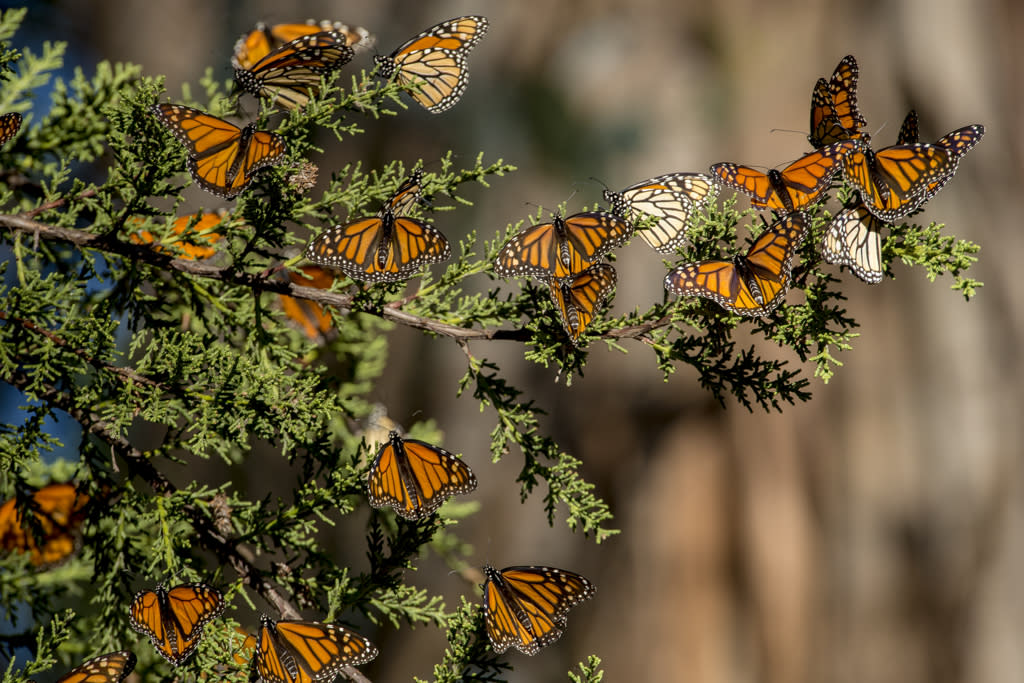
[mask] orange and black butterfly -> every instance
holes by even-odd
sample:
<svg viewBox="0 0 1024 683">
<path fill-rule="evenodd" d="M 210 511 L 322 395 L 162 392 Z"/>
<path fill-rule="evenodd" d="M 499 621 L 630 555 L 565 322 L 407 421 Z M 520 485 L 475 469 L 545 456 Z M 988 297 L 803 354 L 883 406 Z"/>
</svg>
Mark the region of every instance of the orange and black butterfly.
<svg viewBox="0 0 1024 683">
<path fill-rule="evenodd" d="M 257 634 L 255 660 L 257 672 L 265 683 L 321 683 L 333 680 L 341 671 L 343 667 L 363 664 L 372 660 L 378 655 L 378 650 L 369 640 L 341 626 L 311 621 L 274 621 L 264 614 Z"/>
<path fill-rule="evenodd" d="M 955 171 L 958 159 L 951 149 L 935 144 L 916 143 L 896 145 L 873 151 L 866 145 L 860 145 L 844 159 L 844 170 L 846 177 L 859 192 L 861 199 L 870 212 L 884 222 L 894 223 L 912 213 L 932 194 L 947 181 Z"/>
<path fill-rule="evenodd" d="M 428 516 L 452 495 L 469 493 L 477 488 L 477 479 L 467 464 L 446 450 L 419 440 L 402 438 L 396 430 L 389 433 L 389 442 L 382 447 L 371 465 L 367 481 L 368 497 L 371 505 L 379 509 L 390 505 L 398 515 L 410 520 L 417 520 Z"/>
<path fill-rule="evenodd" d="M 501 277 L 533 277 L 546 283 L 552 278 L 565 279 L 574 277 L 598 262 L 610 250 L 624 243 L 631 236 L 632 228 L 625 219 L 609 212 L 598 211 L 578 213 L 564 218 L 556 214 L 551 222 L 534 225 L 520 232 L 501 248 L 495 260 L 495 273 Z"/>
<path fill-rule="evenodd" d="M 300 37 L 273 50 L 248 69 L 235 69 L 234 76 L 237 88 L 242 91 L 268 99 L 288 109 L 300 108 L 306 105 L 311 97 L 319 91 L 323 77 L 333 75 L 353 58 L 354 50 L 347 45 L 345 35 L 332 31 L 325 31 Z"/>
<path fill-rule="evenodd" d="M 16 112 L 11 112 L 0 115 L 0 145 L 4 144 L 15 136 L 21 127 L 23 119 L 21 114 Z"/>
<path fill-rule="evenodd" d="M 347 224 L 335 226 L 316 237 L 306 248 L 305 257 L 316 264 L 339 269 L 352 279 L 371 283 L 404 281 L 428 264 L 447 260 L 451 255 L 449 242 L 441 232 L 427 222 L 402 215 L 419 199 L 421 192 L 422 172 L 416 170 L 388 200 L 376 216 L 360 218 Z"/>
<path fill-rule="evenodd" d="M 794 212 L 785 216 L 756 238 L 745 255 L 737 255 L 731 260 L 709 260 L 684 264 L 673 269 L 665 278 L 665 288 L 679 296 L 699 296 L 711 299 L 726 309 L 739 315 L 765 317 L 781 304 L 791 283 L 792 260 L 807 231 L 806 216 L 801 212 Z"/>
<path fill-rule="evenodd" d="M 253 30 L 239 38 L 235 45 L 232 57 L 232 67 L 237 70 L 250 70 L 269 53 L 285 44 L 307 35 L 328 31 L 337 32 L 344 36 L 347 45 L 357 51 L 371 47 L 376 40 L 365 28 L 348 26 L 342 22 L 320 21 L 309 20 L 304 23 L 285 23 L 268 25 L 260 21 Z"/>
<path fill-rule="evenodd" d="M 717 188 L 708 176 L 697 173 L 672 173 L 645 180 L 630 186 L 620 192 L 604 191 L 604 199 L 611 204 L 611 212 L 635 223 L 646 216 L 658 218 L 656 224 L 638 231 L 639 235 L 654 249 L 662 253 L 673 253 L 684 241 L 690 218 L 694 211 L 715 197 Z"/>
<path fill-rule="evenodd" d="M 869 143 L 870 137 L 861 129 L 867 124 L 858 107 L 856 94 L 859 71 L 856 60 L 852 55 L 848 55 L 839 62 L 830 80 L 818 79 L 812 94 L 809 142 L 817 149 L 838 141 L 858 139 Z"/>
<path fill-rule="evenodd" d="M 773 169 L 765 173 L 751 167 L 728 163 L 719 163 L 710 167 L 711 175 L 719 183 L 749 195 L 753 207 L 787 213 L 805 207 L 819 200 L 822 194 L 829 189 L 833 175 L 840 167 L 840 161 L 862 145 L 859 141 L 847 140 L 837 142 L 805 155 L 782 170 Z"/>
<path fill-rule="evenodd" d="M 128 651 L 116 651 L 93 658 L 76 667 L 57 680 L 57 683 L 120 683 L 132 672 L 137 662 L 136 656 Z"/>
<path fill-rule="evenodd" d="M 608 297 L 616 285 L 617 277 L 615 270 L 611 265 L 602 263 L 592 266 L 570 280 L 562 281 L 551 279 L 548 284 L 552 300 L 560 316 L 564 328 L 574 344 L 578 344 L 580 336 L 593 320 L 599 308 Z"/>
<path fill-rule="evenodd" d="M 155 251 L 168 252 L 183 260 L 203 260 L 216 255 L 216 249 L 212 246 L 203 246 L 200 242 L 212 245 L 219 241 L 223 236 L 214 230 L 226 219 L 226 212 L 204 212 L 200 211 L 194 214 L 177 217 L 170 228 L 173 235 L 184 237 L 171 242 L 174 247 L 168 248 L 159 243 L 153 247 Z M 157 239 L 147 229 L 129 235 L 130 242 L 137 244 L 151 244 Z"/>
<path fill-rule="evenodd" d="M 487 564 L 484 568 L 486 579 L 484 587 L 484 614 L 486 630 L 494 651 L 499 654 L 512 646 L 528 655 L 534 655 L 542 648 L 556 641 L 566 628 L 566 616 L 570 608 L 593 596 L 597 588 L 588 580 L 579 574 L 555 568 L 538 566 L 512 566 L 499 571 Z"/>
<path fill-rule="evenodd" d="M 881 230 L 887 225 L 875 217 L 862 202 L 856 201 L 847 205 L 832 220 L 827 227 L 821 249 L 822 256 L 826 262 L 849 267 L 858 278 L 869 284 L 877 284 L 881 282 L 884 272 Z"/>
<path fill-rule="evenodd" d="M 18 508 L 16 499 L 11 499 L 0 505 L 0 550 L 30 553 L 30 562 L 37 567 L 47 567 L 60 563 L 74 552 L 78 543 L 77 531 L 85 519 L 89 495 L 79 492 L 72 483 L 53 483 L 32 492 L 28 505 L 29 515 L 23 515 Z"/>
<path fill-rule="evenodd" d="M 204 189 L 219 196 L 230 199 L 242 192 L 251 182 L 256 171 L 265 166 L 278 164 L 283 161 L 286 150 L 284 139 L 273 133 L 256 130 L 253 123 L 242 129 L 229 122 L 196 109 L 166 103 L 153 106 L 152 111 L 189 151 L 188 168 L 194 180 Z"/>
<path fill-rule="evenodd" d="M 202 583 L 181 584 L 167 591 L 163 585 L 158 585 L 154 591 L 144 590 L 137 593 L 132 600 L 129 611 L 130 624 L 133 629 L 149 637 L 159 653 L 174 666 L 180 665 L 195 651 L 202 637 L 203 627 L 210 621 L 220 615 L 226 605 L 220 591 Z"/>
<path fill-rule="evenodd" d="M 311 341 L 321 341 L 333 328 L 333 320 L 330 313 L 321 305 L 313 301 L 297 298 L 282 294 L 280 298 L 282 309 L 289 319 L 299 326 Z M 300 272 L 288 271 L 289 281 L 297 285 L 325 289 L 329 288 L 336 279 L 332 273 L 317 266 L 308 265 L 298 268 Z"/>
<path fill-rule="evenodd" d="M 445 21 L 426 30 L 402 45 L 388 56 L 379 55 L 374 58 L 381 76 L 386 79 L 395 75 L 402 86 L 416 86 L 410 93 L 416 102 L 432 113 L 440 113 L 450 108 L 460 99 L 468 84 L 468 72 L 467 55 L 486 33 L 488 26 L 486 18 L 479 16 L 462 16 Z"/>
</svg>

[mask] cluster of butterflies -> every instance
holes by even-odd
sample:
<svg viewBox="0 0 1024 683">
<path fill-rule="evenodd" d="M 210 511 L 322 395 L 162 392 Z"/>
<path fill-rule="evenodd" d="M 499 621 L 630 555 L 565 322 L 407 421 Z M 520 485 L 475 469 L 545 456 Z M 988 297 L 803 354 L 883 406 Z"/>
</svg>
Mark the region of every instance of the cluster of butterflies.
<svg viewBox="0 0 1024 683">
<path fill-rule="evenodd" d="M 735 163 L 714 163 L 708 173 L 673 173 L 642 181 L 619 192 L 603 192 L 611 210 L 580 213 L 526 228 L 502 248 L 495 261 L 495 272 L 502 277 L 531 277 L 547 284 L 566 330 L 575 343 L 609 295 L 617 280 L 612 265 L 600 262 L 609 251 L 624 243 L 635 229 L 654 250 L 670 255 L 684 242 L 692 213 L 716 196 L 716 184 L 747 194 L 755 208 L 772 210 L 778 220 L 757 237 L 746 253 L 727 260 L 713 259 L 676 265 L 665 278 L 665 289 L 678 295 L 706 297 L 738 315 L 766 317 L 781 304 L 790 285 L 793 259 L 808 230 L 810 221 L 803 210 L 822 201 L 839 170 L 856 191 L 853 199 L 828 224 L 822 249 L 826 262 L 847 266 L 865 283 L 880 283 L 883 273 L 881 229 L 915 212 L 953 177 L 960 160 L 985 135 L 982 125 L 969 125 L 949 133 L 933 144 L 920 143 L 916 112 L 908 113 L 895 145 L 873 150 L 857 102 L 858 67 L 852 55 L 841 60 L 830 80 L 819 79 L 813 91 L 809 140 L 815 150 L 782 169 L 765 172 Z"/>
<path fill-rule="evenodd" d="M 325 79 L 334 78 L 359 50 L 368 49 L 375 41 L 366 29 L 350 27 L 339 22 L 311 21 L 304 24 L 260 25 L 237 41 L 232 58 L 236 90 L 267 100 L 285 109 L 302 108 L 319 90 Z M 187 168 L 198 186 L 229 200 L 245 190 L 261 168 L 282 163 L 286 155 L 285 139 L 273 132 L 257 130 L 254 123 L 244 127 L 194 108 L 168 103 L 154 104 L 151 110 L 188 150 Z M 402 44 L 389 55 L 377 55 L 374 59 L 379 76 L 407 85 L 414 100 L 430 112 L 439 113 L 451 108 L 460 98 L 468 85 L 467 55 L 487 31 L 487 20 L 480 16 L 463 16 L 441 22 Z"/>
<path fill-rule="evenodd" d="M 568 609 L 591 597 L 597 589 L 585 577 L 570 571 L 544 566 L 513 566 L 498 570 L 485 564 L 484 609 L 486 631 L 495 652 L 501 653 L 512 647 L 532 656 L 559 638 L 566 627 Z M 409 520 L 421 520 L 436 511 L 450 496 L 475 491 L 478 481 L 468 464 L 450 452 L 423 441 L 402 437 L 393 430 L 372 461 L 367 478 L 368 501 L 375 508 L 392 507 L 399 516 Z M 371 642 L 341 626 L 311 621 L 278 621 L 262 616 L 258 633 L 250 638 L 256 649 L 251 661 L 265 683 L 320 683 L 333 679 L 341 667 L 366 663 L 378 654 Z M 226 603 L 219 591 L 203 583 L 183 584 L 168 590 L 161 586 L 136 593 L 129 610 L 131 627 L 149 637 L 160 654 L 175 667 L 184 662 L 198 647 L 204 626 L 222 613 Z M 31 519 L 22 519 L 12 499 L 0 507 L 0 537 L 4 549 L 34 552 L 33 564 L 53 564 L 74 552 L 75 531 L 85 518 L 83 509 L 89 500 L 71 484 L 50 484 L 34 492 L 30 503 Z M 134 666 L 134 659 L 115 652 L 82 665 L 87 668 Z M 39 545 L 31 530 L 32 525 L 44 531 Z M 19 534 L 18 543 L 9 542 L 7 537 Z M 113 683 L 92 679 L 86 683 Z"/>
</svg>

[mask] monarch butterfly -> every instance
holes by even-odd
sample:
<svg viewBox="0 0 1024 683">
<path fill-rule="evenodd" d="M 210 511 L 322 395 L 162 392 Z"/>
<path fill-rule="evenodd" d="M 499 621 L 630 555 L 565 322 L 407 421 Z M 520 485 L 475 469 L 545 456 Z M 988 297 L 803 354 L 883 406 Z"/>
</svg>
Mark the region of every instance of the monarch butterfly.
<svg viewBox="0 0 1024 683">
<path fill-rule="evenodd" d="M 295 322 L 313 342 L 323 339 L 333 328 L 333 321 L 331 315 L 321 305 L 309 300 L 296 298 L 282 294 L 280 297 L 282 309 L 289 319 Z M 291 282 L 297 285 L 326 289 L 334 282 L 335 278 L 331 273 L 317 266 L 308 265 L 300 268 L 298 272 L 289 271 L 288 276 Z"/>
<path fill-rule="evenodd" d="M 15 136 L 22 124 L 22 114 L 15 112 L 11 112 L 0 115 L 0 145 L 4 144 Z"/>
<path fill-rule="evenodd" d="M 346 44 L 346 37 L 342 34 L 331 30 L 302 36 L 273 50 L 248 69 L 235 69 L 234 76 L 238 89 L 256 96 L 270 99 L 289 109 L 303 107 L 319 89 L 322 77 L 336 72 L 353 58 L 354 50 Z"/>
<path fill-rule="evenodd" d="M 953 176 L 960 159 L 978 143 L 984 135 L 985 129 L 979 124 L 973 124 L 953 131 L 937 140 L 935 144 L 946 149 L 952 154 L 955 163 L 952 171 L 938 181 L 929 184 L 925 193 L 925 200 L 929 199 L 937 193 Z M 915 110 L 911 110 L 905 118 L 899 133 L 897 144 L 902 145 L 911 144 L 919 142 L 918 116 Z"/>
<path fill-rule="evenodd" d="M 844 159 L 844 170 L 847 178 L 859 192 L 862 200 L 869 211 L 884 222 L 893 223 L 915 211 L 923 202 L 949 179 L 956 170 L 957 159 L 947 147 L 917 143 L 891 146 L 875 152 L 866 145 L 861 145 Z"/>
<path fill-rule="evenodd" d="M 468 465 L 446 450 L 415 439 L 404 439 L 395 431 L 390 431 L 389 442 L 382 447 L 371 465 L 367 481 L 369 502 L 373 507 L 380 508 L 390 506 L 402 517 L 411 520 L 417 520 L 428 516 L 452 495 L 469 493 L 477 488 L 477 479 Z"/>
<path fill-rule="evenodd" d="M 460 99 L 468 84 L 468 72 L 467 55 L 487 31 L 488 25 L 487 19 L 481 16 L 462 16 L 445 21 L 431 27 L 400 46 L 388 56 L 376 55 L 374 61 L 379 68 L 381 77 L 386 79 L 397 73 L 398 82 L 404 86 L 419 86 L 409 94 L 416 102 L 432 113 L 440 113 L 450 108 Z"/>
<path fill-rule="evenodd" d="M 358 665 L 371 661 L 377 656 L 378 650 L 369 640 L 341 626 L 313 621 L 275 621 L 262 614 L 257 637 L 255 658 L 257 672 L 265 683 L 309 683 L 333 680 L 343 667 Z"/>
<path fill-rule="evenodd" d="M 573 343 L 577 344 L 581 334 L 592 321 L 598 309 L 616 286 L 617 274 L 611 265 L 602 263 L 592 266 L 575 277 L 570 281 L 561 283 L 554 279 L 549 280 L 550 294 L 566 331 Z"/>
<path fill-rule="evenodd" d="M 622 218 L 606 211 L 578 213 L 564 218 L 556 214 L 551 222 L 534 225 L 520 232 L 499 251 L 495 261 L 495 272 L 501 277 L 533 277 L 545 282 L 553 278 L 563 279 L 575 277 L 597 262 L 611 249 L 624 243 L 632 233 L 632 227 Z"/>
<path fill-rule="evenodd" d="M 273 133 L 255 130 L 254 124 L 240 128 L 229 122 L 196 109 L 165 103 L 152 106 L 152 111 L 189 151 L 188 168 L 195 182 L 211 193 L 229 199 L 243 191 L 252 182 L 254 172 L 265 166 L 278 164 L 283 161 L 286 149 L 284 139 Z"/>
<path fill-rule="evenodd" d="M 655 225 L 639 231 L 639 235 L 654 249 L 662 253 L 673 253 L 684 241 L 690 215 L 717 194 L 717 188 L 708 176 L 697 173 L 672 173 L 639 182 L 619 192 L 604 191 L 604 199 L 611 204 L 611 212 L 634 222 L 643 215 L 656 217 L 658 221 Z"/>
<path fill-rule="evenodd" d="M 220 615 L 226 605 L 219 590 L 202 583 L 181 584 L 169 590 L 159 583 L 154 591 L 142 590 L 135 595 L 129 609 L 130 624 L 133 629 L 149 637 L 157 651 L 174 666 L 180 665 L 194 652 L 200 642 L 205 624 Z"/>
<path fill-rule="evenodd" d="M 77 543 L 76 532 L 86 517 L 85 508 L 89 501 L 89 495 L 78 492 L 72 483 L 53 483 L 32 492 L 28 507 L 31 517 L 22 514 L 18 508 L 16 499 L 11 499 L 0 505 L 0 548 L 7 551 L 29 552 L 31 564 L 37 567 L 45 567 L 57 564 L 71 555 L 75 550 Z"/>
<path fill-rule="evenodd" d="M 350 278 L 371 283 L 401 281 L 407 279 L 425 265 L 446 260 L 451 256 L 450 244 L 443 234 L 428 223 L 402 215 L 420 198 L 422 173 L 416 170 L 383 205 L 377 216 L 360 218 L 352 222 L 329 229 L 310 242 L 305 252 L 305 257 L 317 264 L 340 269 Z"/>
<path fill-rule="evenodd" d="M 711 174 L 717 182 L 749 195 L 753 206 L 787 213 L 807 206 L 817 201 L 822 193 L 828 189 L 833 175 L 839 168 L 839 163 L 843 158 L 861 145 L 858 141 L 847 140 L 837 142 L 805 155 L 781 171 L 773 169 L 766 174 L 750 167 L 729 163 L 719 163 L 711 166 Z"/>
<path fill-rule="evenodd" d="M 226 212 L 204 212 L 200 211 L 194 214 L 177 217 L 171 227 L 172 233 L 180 236 L 189 233 L 189 239 L 194 239 L 211 245 L 220 240 L 223 236 L 213 230 L 225 219 Z M 154 250 L 162 252 L 167 251 L 184 260 L 203 260 L 211 257 L 216 254 L 216 249 L 211 246 L 202 246 L 186 239 L 175 242 L 173 248 L 167 248 L 160 244 L 153 246 Z M 152 244 L 156 238 L 146 229 L 129 235 L 130 241 L 136 244 Z M 180 253 L 174 253 L 176 249 Z"/>
<path fill-rule="evenodd" d="M 700 296 L 712 299 L 724 308 L 739 315 L 765 317 L 781 304 L 790 285 L 792 259 L 807 230 L 806 216 L 801 212 L 794 212 L 785 216 L 756 238 L 745 256 L 736 255 L 731 261 L 709 260 L 681 265 L 669 272 L 665 279 L 665 286 L 669 291 L 682 296 Z"/>
<path fill-rule="evenodd" d="M 76 667 L 57 680 L 57 683 L 119 683 L 127 677 L 133 670 L 137 661 L 136 656 L 128 651 L 116 651 L 93 658 Z"/>
<path fill-rule="evenodd" d="M 486 629 L 494 651 L 499 654 L 513 647 L 528 655 L 535 655 L 542 648 L 556 641 L 566 628 L 566 616 L 569 609 L 594 595 L 597 588 L 583 576 L 566 570 L 540 566 L 512 566 L 499 571 L 485 564 L 484 613 Z"/>
<path fill-rule="evenodd" d="M 304 23 L 283 23 L 269 26 L 260 21 L 253 30 L 239 38 L 235 45 L 231 62 L 235 70 L 248 70 L 272 51 L 303 36 L 326 31 L 334 31 L 343 35 L 347 45 L 358 51 L 369 48 L 375 42 L 375 38 L 363 27 L 351 27 L 341 22 L 321 21 L 308 20 Z"/>
<path fill-rule="evenodd" d="M 858 278 L 869 284 L 879 284 L 883 277 L 881 230 L 886 224 L 874 217 L 862 202 L 857 201 L 847 206 L 831 220 L 827 228 L 822 246 L 822 257 L 829 263 L 848 266 Z"/>
<path fill-rule="evenodd" d="M 837 65 L 830 80 L 819 79 L 813 90 L 810 119 L 810 133 L 807 138 L 816 149 L 842 140 L 859 139 L 865 142 L 871 141 L 869 135 L 860 129 L 867 123 L 858 109 L 856 93 L 859 71 L 855 58 L 851 55 L 847 55 Z"/>
</svg>

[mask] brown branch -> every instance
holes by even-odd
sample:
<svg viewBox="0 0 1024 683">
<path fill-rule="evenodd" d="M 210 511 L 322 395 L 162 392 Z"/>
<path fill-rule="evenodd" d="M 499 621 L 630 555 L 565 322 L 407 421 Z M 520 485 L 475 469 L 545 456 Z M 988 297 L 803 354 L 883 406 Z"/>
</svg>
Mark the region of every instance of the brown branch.
<svg viewBox="0 0 1024 683">
<path fill-rule="evenodd" d="M 33 398 L 41 400 L 67 413 L 79 423 L 85 431 L 106 443 L 114 454 L 121 457 L 133 474 L 142 478 L 158 493 L 169 496 L 178 491 L 173 483 L 155 467 L 145 453 L 134 447 L 124 437 L 113 434 L 100 416 L 89 410 L 79 407 L 71 394 L 63 392 L 50 385 L 35 386 L 27 373 L 18 370 L 0 379 L 21 390 L 31 391 Z M 241 578 L 279 612 L 283 619 L 301 619 L 300 611 L 266 578 L 264 571 L 253 565 L 251 551 L 240 543 L 227 538 L 216 529 L 215 523 L 192 504 L 186 504 L 183 508 L 203 546 L 231 565 Z M 372 683 L 360 671 L 349 665 L 341 670 L 349 679 L 361 683 Z"/>
</svg>

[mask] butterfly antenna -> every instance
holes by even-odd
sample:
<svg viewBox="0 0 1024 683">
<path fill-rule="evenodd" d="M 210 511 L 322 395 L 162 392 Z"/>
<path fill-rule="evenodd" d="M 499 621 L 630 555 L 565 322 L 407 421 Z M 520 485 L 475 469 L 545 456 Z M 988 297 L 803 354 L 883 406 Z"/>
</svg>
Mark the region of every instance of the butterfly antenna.
<svg viewBox="0 0 1024 683">
<path fill-rule="evenodd" d="M 606 190 L 610 190 L 610 187 L 603 181 L 598 178 L 591 176 L 587 179 L 594 182 L 595 182 L 599 184 Z"/>
<path fill-rule="evenodd" d="M 779 128 L 771 128 L 769 131 L 770 133 L 781 132 L 797 134 L 803 136 L 808 135 L 805 132 L 791 129 Z"/>
</svg>

